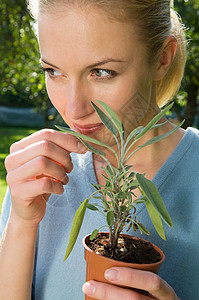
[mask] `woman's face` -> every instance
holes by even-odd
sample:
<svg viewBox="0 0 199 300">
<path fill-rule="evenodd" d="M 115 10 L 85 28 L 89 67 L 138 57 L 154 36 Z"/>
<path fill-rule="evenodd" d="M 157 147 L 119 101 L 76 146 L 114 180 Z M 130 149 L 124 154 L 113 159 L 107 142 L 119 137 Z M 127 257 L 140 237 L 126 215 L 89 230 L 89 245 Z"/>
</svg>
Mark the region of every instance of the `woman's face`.
<svg viewBox="0 0 199 300">
<path fill-rule="evenodd" d="M 101 100 L 107 103 L 119 116 L 122 120 L 128 133 L 140 123 L 149 110 L 149 106 L 151 99 L 151 88 L 153 80 L 154 67 L 146 63 L 145 47 L 139 40 L 132 28 L 128 24 L 112 21 L 102 12 L 91 8 L 83 10 L 77 9 L 65 9 L 61 12 L 47 13 L 40 15 L 38 22 L 38 30 L 42 64 L 46 71 L 46 84 L 49 97 L 55 107 L 59 112 L 66 123 L 72 128 L 76 128 L 84 134 L 89 135 L 105 142 L 112 143 L 109 133 L 102 123 L 90 102 L 92 100 L 95 104 L 97 100 Z"/>
</svg>

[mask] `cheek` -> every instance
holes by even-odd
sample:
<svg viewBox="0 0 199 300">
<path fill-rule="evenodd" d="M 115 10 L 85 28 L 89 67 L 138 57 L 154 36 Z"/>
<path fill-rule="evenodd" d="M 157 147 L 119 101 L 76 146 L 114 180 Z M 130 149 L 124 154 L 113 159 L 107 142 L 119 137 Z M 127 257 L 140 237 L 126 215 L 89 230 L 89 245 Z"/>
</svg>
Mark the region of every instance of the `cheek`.
<svg viewBox="0 0 199 300">
<path fill-rule="evenodd" d="M 65 112 L 66 102 L 66 98 L 65 96 L 66 94 L 64 90 L 60 88 L 54 83 L 50 79 L 46 78 L 46 87 L 49 98 L 54 107 L 58 110 L 61 115 Z"/>
<path fill-rule="evenodd" d="M 139 93 L 144 93 L 144 91 L 142 91 L 142 88 L 137 80 L 137 79 L 132 76 L 126 76 L 120 81 L 118 81 L 118 83 L 109 88 L 105 94 L 103 96 L 107 104 L 116 112 L 120 114 L 121 111 L 126 110 L 126 106 L 127 107 L 131 106 L 134 101 L 136 101 L 136 95 Z"/>
<path fill-rule="evenodd" d="M 118 79 L 117 83 L 112 83 L 114 84 L 109 85 L 105 88 L 101 88 L 101 89 L 98 94 L 98 98 L 95 99 L 99 99 L 107 103 L 115 112 L 119 112 L 120 110 L 125 104 L 132 96 L 135 92 L 136 88 L 135 89 L 134 84 L 129 84 L 129 80 L 127 85 L 125 80 L 119 81 Z"/>
<path fill-rule="evenodd" d="M 124 80 L 122 82 L 115 90 L 115 94 L 113 98 L 114 102 L 109 97 L 108 100 L 110 105 L 117 114 L 122 121 L 125 127 L 128 134 L 135 128 L 141 124 L 145 117 L 149 109 L 150 104 L 152 100 L 151 97 L 151 89 L 152 83 L 151 79 L 147 77 L 147 78 L 142 76 L 139 74 L 140 76 L 130 76 Z"/>
</svg>

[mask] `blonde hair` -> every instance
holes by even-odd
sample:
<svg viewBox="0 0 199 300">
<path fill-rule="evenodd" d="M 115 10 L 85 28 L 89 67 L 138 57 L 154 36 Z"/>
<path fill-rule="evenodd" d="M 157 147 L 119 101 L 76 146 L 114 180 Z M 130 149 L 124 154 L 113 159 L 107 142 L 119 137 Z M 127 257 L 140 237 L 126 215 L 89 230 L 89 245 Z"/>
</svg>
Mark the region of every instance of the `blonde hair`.
<svg viewBox="0 0 199 300">
<path fill-rule="evenodd" d="M 178 48 L 174 59 L 169 69 L 163 79 L 157 82 L 157 102 L 160 107 L 170 101 L 178 91 L 183 77 L 186 60 L 186 39 L 183 25 L 180 18 L 171 6 L 171 0 L 58 0 L 29 0 L 29 8 L 34 18 L 37 19 L 39 13 L 43 13 L 46 11 L 50 11 L 55 8 L 58 3 L 67 7 L 70 5 L 81 5 L 82 7 L 85 5 L 93 5 L 105 11 L 110 18 L 123 22 L 127 22 L 137 26 L 139 37 L 145 42 L 149 61 L 155 64 L 161 52 L 164 42 L 168 36 L 173 35 L 176 39 L 178 44 Z"/>
</svg>

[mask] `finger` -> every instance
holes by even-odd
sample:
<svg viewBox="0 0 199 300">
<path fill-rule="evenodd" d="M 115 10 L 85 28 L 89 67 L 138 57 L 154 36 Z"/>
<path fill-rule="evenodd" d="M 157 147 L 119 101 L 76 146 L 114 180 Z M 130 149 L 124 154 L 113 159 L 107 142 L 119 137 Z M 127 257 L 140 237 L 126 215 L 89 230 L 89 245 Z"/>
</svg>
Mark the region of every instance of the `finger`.
<svg viewBox="0 0 199 300">
<path fill-rule="evenodd" d="M 23 184 L 24 185 L 18 184 L 16 184 L 12 186 L 10 190 L 12 198 L 16 200 L 14 201 L 19 204 L 20 203 L 25 200 L 26 205 L 29 205 L 30 202 L 38 196 L 43 195 L 44 195 L 45 202 L 46 201 L 48 201 L 49 196 L 52 194 L 57 194 L 59 195 L 63 194 L 64 190 L 63 186 L 60 181 L 56 181 L 47 177 L 43 177 L 34 181 L 30 181 Z"/>
<path fill-rule="evenodd" d="M 22 185 L 19 184 L 12 186 L 11 190 L 12 206 L 13 210 L 17 215 L 20 219 L 29 220 L 34 220 L 37 224 L 41 221 L 44 216 L 46 209 L 46 203 L 48 200 L 51 193 L 61 195 L 64 190 L 62 184 L 59 182 L 54 182 L 48 178 L 42 178 L 37 181 L 32 182 L 28 182 Z"/>
<path fill-rule="evenodd" d="M 151 298 L 147 296 L 141 295 L 134 291 L 129 289 L 123 288 L 110 284 L 94 281 L 89 281 L 84 284 L 83 288 L 83 292 L 89 296 L 95 299 L 106 300 L 119 300 L 123 299 L 128 300 L 151 300 Z"/>
<path fill-rule="evenodd" d="M 71 172 L 73 167 L 71 157 L 69 153 L 69 152 L 53 143 L 49 141 L 43 140 L 30 145 L 23 149 L 21 149 L 16 152 L 14 152 L 8 156 L 7 157 L 5 161 L 5 166 L 8 172 L 9 171 L 15 169 L 33 159 L 37 157 L 38 156 L 44 156 L 58 163 L 64 167 L 67 173 Z"/>
<path fill-rule="evenodd" d="M 8 185 L 15 184 L 15 182 L 22 182 L 35 179 L 37 176 L 42 175 L 42 177 L 50 177 L 55 179 L 58 181 L 62 182 L 62 184 L 66 184 L 68 181 L 68 176 L 67 176 L 64 168 L 58 164 L 51 160 L 45 157 L 37 157 L 32 160 L 21 166 L 16 169 L 9 172 L 6 177 Z"/>
<path fill-rule="evenodd" d="M 54 143 L 64 149 L 69 151 L 70 152 L 85 153 L 87 150 L 85 146 L 75 137 L 69 134 L 60 132 L 50 129 L 44 129 L 37 132 L 36 132 L 29 136 L 24 138 L 18 142 L 14 143 L 11 147 L 10 149 L 10 153 L 12 153 L 18 151 L 27 147 L 31 144 L 36 143 L 43 140 L 50 141 Z"/>
<path fill-rule="evenodd" d="M 153 273 L 148 271 L 144 271 L 128 268 L 121 267 L 119 268 L 115 267 L 110 269 L 105 272 L 105 278 L 111 282 L 118 285 L 135 288 L 148 291 L 150 294 L 160 300 L 167 300 L 172 299 L 170 300 L 178 299 L 173 290 L 167 283 L 156 274 Z"/>
</svg>

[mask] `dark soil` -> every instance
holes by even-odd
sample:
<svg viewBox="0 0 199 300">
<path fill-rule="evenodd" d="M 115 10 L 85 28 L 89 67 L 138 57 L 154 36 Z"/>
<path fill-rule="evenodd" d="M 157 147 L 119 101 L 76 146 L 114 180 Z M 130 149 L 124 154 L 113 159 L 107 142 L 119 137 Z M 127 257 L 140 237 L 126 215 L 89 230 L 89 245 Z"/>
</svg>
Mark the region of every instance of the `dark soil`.
<svg viewBox="0 0 199 300">
<path fill-rule="evenodd" d="M 93 251 L 103 256 L 114 259 L 118 261 L 128 262 L 129 263 L 144 264 L 155 263 L 161 260 L 160 254 L 154 249 L 151 243 L 138 239 L 128 239 L 124 237 L 120 237 L 118 241 L 118 250 L 117 248 L 113 257 L 113 252 L 110 246 L 109 240 L 107 236 L 104 234 L 98 234 L 94 240 L 90 241 L 89 242 L 87 246 Z"/>
</svg>

